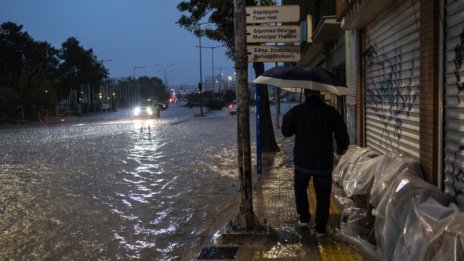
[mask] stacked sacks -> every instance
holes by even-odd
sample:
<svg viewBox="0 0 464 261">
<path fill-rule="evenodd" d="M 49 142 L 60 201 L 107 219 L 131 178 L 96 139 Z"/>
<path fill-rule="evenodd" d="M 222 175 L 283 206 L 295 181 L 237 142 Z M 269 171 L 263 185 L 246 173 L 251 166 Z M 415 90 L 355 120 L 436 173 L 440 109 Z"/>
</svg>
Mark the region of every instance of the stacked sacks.
<svg viewBox="0 0 464 261">
<path fill-rule="evenodd" d="M 414 166 L 409 166 L 406 162 L 401 159 L 391 159 L 391 168 L 387 168 L 383 176 L 384 180 L 378 184 L 377 191 L 373 189 L 373 193 L 379 196 L 370 198 L 378 201 L 374 201 L 375 231 L 375 235 L 377 246 L 378 255 L 383 256 L 383 260 L 392 260 L 395 250 L 396 245 L 404 229 L 407 218 L 416 198 L 426 190 L 432 186 L 420 178 L 420 174 L 415 170 Z M 398 167 L 401 166 L 406 168 Z"/>
<path fill-rule="evenodd" d="M 338 197 L 344 197 L 349 204 L 345 205 L 342 214 L 340 237 L 356 246 L 371 259 L 392 260 L 460 260 L 464 253 L 464 216 L 450 198 L 434 185 L 427 183 L 422 176 L 418 162 L 400 155 L 385 155 L 377 156 L 375 152 L 354 146 L 342 157 L 333 174 L 334 186 L 339 188 Z"/>
<path fill-rule="evenodd" d="M 441 191 L 437 187 L 426 182 L 414 166 L 402 170 L 392 181 L 386 192 L 382 196 L 375 210 L 375 231 L 378 256 L 385 260 L 460 260 L 464 250 L 462 238 L 464 234 L 464 223 L 453 223 L 460 214 L 458 209 L 448 196 Z"/>
<path fill-rule="evenodd" d="M 369 148 L 363 148 L 351 145 L 345 154 L 341 158 L 333 173 L 334 195 L 338 202 L 344 207 L 341 218 L 341 230 L 339 235 L 359 248 L 370 257 L 375 256 L 373 231 L 373 218 L 368 204 L 372 185 L 374 181 L 375 168 L 377 163 L 376 159 L 379 155 L 379 153 Z M 371 242 L 371 244 L 366 244 L 366 241 Z"/>
<path fill-rule="evenodd" d="M 447 219 L 447 223 L 441 227 L 427 246 L 423 253 L 422 260 L 447 260 L 454 261 L 461 260 L 464 255 L 464 225 L 462 221 L 464 220 L 464 213 L 460 212 L 452 215 Z"/>
<path fill-rule="evenodd" d="M 377 162 L 375 168 L 374 181 L 370 193 L 371 197 L 369 203 L 376 208 L 379 204 L 382 198 L 385 194 L 390 186 L 398 175 L 400 173 L 403 171 L 409 171 L 421 177 L 422 177 L 419 164 L 416 160 L 413 160 L 402 155 L 397 155 L 391 154 L 389 155 L 383 155 L 377 158 Z"/>
<path fill-rule="evenodd" d="M 372 210 L 371 212 L 375 218 L 375 241 L 381 250 L 385 244 L 383 229 L 388 215 L 391 214 L 391 208 L 397 207 L 403 203 L 408 203 L 401 200 L 408 200 L 408 197 L 401 197 L 414 190 L 413 183 L 412 185 L 410 179 L 421 180 L 420 168 L 417 162 L 401 155 L 382 155 L 377 158 L 374 173 L 374 180 L 371 188 L 369 204 Z M 397 189 L 400 194 L 396 195 L 394 194 Z"/>
<path fill-rule="evenodd" d="M 346 195 L 353 200 L 356 205 L 365 208 L 369 208 L 368 204 L 370 200 L 370 194 L 373 184 L 375 175 L 375 171 L 377 164 L 378 160 L 377 158 L 378 154 L 372 151 L 360 158 L 357 164 L 353 167 L 351 172 L 346 177 L 343 183 L 343 189 Z"/>
<path fill-rule="evenodd" d="M 341 218 L 340 229 L 339 233 L 336 236 L 351 244 L 355 245 L 358 249 L 370 259 L 377 259 L 377 255 L 376 250 L 374 233 L 373 226 L 374 220 L 368 209 L 360 208 L 355 206 L 351 206 L 343 209 Z"/>
<path fill-rule="evenodd" d="M 359 206 L 366 206 L 368 201 L 368 197 L 374 176 L 371 168 L 375 158 L 380 154 L 369 148 L 364 148 L 354 145 L 350 145 L 346 153 L 341 157 L 339 162 L 333 172 L 332 177 L 337 193 L 336 197 L 342 205 L 347 206 L 353 204 Z M 347 201 L 351 204 L 346 204 Z"/>
<path fill-rule="evenodd" d="M 450 198 L 433 185 L 430 185 L 423 193 L 414 198 L 413 206 L 409 211 L 403 230 L 396 244 L 394 251 L 393 260 L 405 260 L 411 257 L 415 257 L 419 260 L 458 260 L 462 258 L 464 227 L 462 223 L 462 215 L 455 204 L 450 202 Z M 461 216 L 461 219 L 455 218 Z M 459 220 L 459 222 L 454 221 Z"/>
<path fill-rule="evenodd" d="M 350 236 L 351 240 L 360 241 L 356 244 L 364 244 L 365 252 L 373 251 L 371 247 L 366 248 L 367 245 L 362 242 L 366 241 L 375 247 L 375 237 L 373 227 L 375 219 L 372 215 L 372 205 L 369 204 L 370 198 L 370 193 L 374 182 L 377 165 L 379 161 L 377 152 L 369 151 L 364 154 L 357 162 L 346 176 L 343 182 L 343 193 L 353 202 L 352 206 L 345 208 L 342 213 L 342 228 L 345 235 Z"/>
</svg>

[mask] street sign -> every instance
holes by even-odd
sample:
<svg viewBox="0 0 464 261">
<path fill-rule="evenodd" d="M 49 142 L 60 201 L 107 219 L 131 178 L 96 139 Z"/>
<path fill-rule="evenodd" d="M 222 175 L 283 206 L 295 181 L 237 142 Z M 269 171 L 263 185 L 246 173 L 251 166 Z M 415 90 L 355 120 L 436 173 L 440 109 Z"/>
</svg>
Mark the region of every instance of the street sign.
<svg viewBox="0 0 464 261">
<path fill-rule="evenodd" d="M 248 45 L 247 48 L 248 62 L 300 62 L 300 46 L 272 46 L 252 45 Z"/>
<path fill-rule="evenodd" d="M 268 23 L 291 22 L 299 22 L 300 16 L 300 10 L 299 5 L 284 5 L 280 6 L 250 6 L 246 7 L 246 24 L 261 23 Z"/>
<path fill-rule="evenodd" d="M 293 26 L 246 26 L 247 34 L 247 43 L 254 43 L 275 42 L 296 42 L 300 41 L 300 27 L 295 25 Z"/>
</svg>

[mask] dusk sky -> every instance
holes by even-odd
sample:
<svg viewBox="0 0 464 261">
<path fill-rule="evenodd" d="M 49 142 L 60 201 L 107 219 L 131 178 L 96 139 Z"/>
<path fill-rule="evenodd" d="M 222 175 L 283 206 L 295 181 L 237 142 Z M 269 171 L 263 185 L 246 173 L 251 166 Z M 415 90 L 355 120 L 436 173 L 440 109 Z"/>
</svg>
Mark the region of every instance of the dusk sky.
<svg viewBox="0 0 464 261">
<path fill-rule="evenodd" d="M 199 81 L 199 59 L 198 38 L 191 33 L 180 27 L 176 22 L 181 15 L 176 7 L 180 0 L 81 0 L 77 1 L 65 0 L 0 0 L 0 23 L 8 21 L 23 25 L 23 30 L 28 32 L 34 40 L 50 42 L 52 46 L 59 48 L 67 38 L 72 36 L 76 37 L 85 49 L 92 48 L 98 59 L 111 60 L 104 62 L 105 67 L 109 69 L 110 77 L 119 77 L 134 76 L 134 66 L 143 67 L 135 70 L 136 77 L 143 75 L 164 79 L 163 69 L 155 64 L 165 67 L 171 64 L 176 64 L 167 68 L 167 80 L 170 85 L 179 85 L 183 84 L 196 85 Z M 233 74 L 233 62 L 225 56 L 225 48 L 215 48 L 214 53 L 214 59 L 215 75 L 219 72 L 219 67 L 223 67 L 222 71 L 225 76 Z M 203 79 L 212 75 L 212 58 L 211 49 L 202 49 Z M 202 38 L 202 45 L 211 47 L 221 45 L 221 43 Z"/>
</svg>

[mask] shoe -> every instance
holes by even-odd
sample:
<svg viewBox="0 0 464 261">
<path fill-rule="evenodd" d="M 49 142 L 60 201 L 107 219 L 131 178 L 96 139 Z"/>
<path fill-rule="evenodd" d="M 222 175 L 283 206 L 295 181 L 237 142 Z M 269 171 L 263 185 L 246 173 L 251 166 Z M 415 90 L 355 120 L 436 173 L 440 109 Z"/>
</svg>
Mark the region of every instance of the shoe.
<svg viewBox="0 0 464 261">
<path fill-rule="evenodd" d="M 298 222 L 298 226 L 301 227 L 308 227 L 309 226 L 309 222 L 299 221 Z"/>
</svg>

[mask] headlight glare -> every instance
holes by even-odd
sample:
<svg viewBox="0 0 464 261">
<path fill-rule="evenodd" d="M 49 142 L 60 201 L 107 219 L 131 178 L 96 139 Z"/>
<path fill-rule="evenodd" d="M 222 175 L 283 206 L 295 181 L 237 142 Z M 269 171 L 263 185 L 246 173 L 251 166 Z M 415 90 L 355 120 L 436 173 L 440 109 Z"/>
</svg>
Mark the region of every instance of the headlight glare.
<svg viewBox="0 0 464 261">
<path fill-rule="evenodd" d="M 136 107 L 135 109 L 134 107 L 134 115 L 137 116 L 139 115 L 141 111 L 140 107 Z"/>
</svg>

